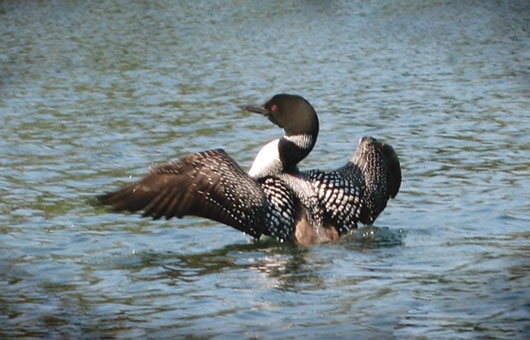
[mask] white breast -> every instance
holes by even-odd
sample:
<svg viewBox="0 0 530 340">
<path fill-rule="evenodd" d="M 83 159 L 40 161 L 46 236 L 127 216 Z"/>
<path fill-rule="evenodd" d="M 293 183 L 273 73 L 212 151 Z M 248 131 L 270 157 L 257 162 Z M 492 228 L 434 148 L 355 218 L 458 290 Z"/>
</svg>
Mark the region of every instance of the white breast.
<svg viewBox="0 0 530 340">
<path fill-rule="evenodd" d="M 279 152 L 278 143 L 279 145 L 279 139 L 275 139 L 267 144 L 261 148 L 256 157 L 248 173 L 251 177 L 255 178 L 259 178 L 264 177 L 270 175 L 275 175 L 279 173 L 283 170 L 283 166 L 280 159 Z"/>
</svg>

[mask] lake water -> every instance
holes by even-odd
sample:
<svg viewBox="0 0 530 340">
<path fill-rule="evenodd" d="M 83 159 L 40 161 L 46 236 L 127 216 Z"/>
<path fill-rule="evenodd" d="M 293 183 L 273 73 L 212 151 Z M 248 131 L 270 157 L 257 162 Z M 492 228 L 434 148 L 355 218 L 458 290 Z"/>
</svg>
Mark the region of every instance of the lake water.
<svg viewBox="0 0 530 340">
<path fill-rule="evenodd" d="M 0 7 L 0 338 L 92 339 L 165 338 L 320 338 L 399 339 L 422 338 L 530 338 L 530 3 L 526 1 L 250 1 L 112 1 L 80 2 L 66 1 L 2 1 Z M 114 214 L 93 205 L 93 197 L 140 177 L 155 163 L 176 159 L 191 152 L 222 147 L 246 169 L 261 145 L 282 132 L 262 117 L 241 111 L 238 104 L 261 103 L 280 91 L 304 95 L 320 115 L 321 133 L 316 148 L 300 167 L 334 169 L 350 158 L 361 135 L 372 135 L 393 145 L 401 159 L 403 178 L 401 190 L 373 226 L 364 227 L 336 243 L 299 247 L 263 240 L 256 242 L 232 228 L 198 218 L 154 222 L 134 215 Z"/>
</svg>

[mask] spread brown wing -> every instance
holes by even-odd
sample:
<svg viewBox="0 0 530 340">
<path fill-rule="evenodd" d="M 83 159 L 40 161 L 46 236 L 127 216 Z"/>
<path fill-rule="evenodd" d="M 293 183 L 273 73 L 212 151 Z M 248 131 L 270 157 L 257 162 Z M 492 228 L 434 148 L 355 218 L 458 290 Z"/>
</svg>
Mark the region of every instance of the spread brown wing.
<svg viewBox="0 0 530 340">
<path fill-rule="evenodd" d="M 207 218 L 233 227 L 256 237 L 261 236 L 265 221 L 264 207 L 266 203 L 266 196 L 257 182 L 246 174 L 228 154 L 223 149 L 217 149 L 191 154 L 175 162 L 155 167 L 150 170 L 149 174 L 142 179 L 120 190 L 97 197 L 101 203 L 112 206 L 115 210 L 133 212 L 143 210 L 143 216 L 150 216 L 156 219 L 164 217 L 168 219 L 175 216 L 179 218 L 188 215 L 192 215 Z"/>
</svg>

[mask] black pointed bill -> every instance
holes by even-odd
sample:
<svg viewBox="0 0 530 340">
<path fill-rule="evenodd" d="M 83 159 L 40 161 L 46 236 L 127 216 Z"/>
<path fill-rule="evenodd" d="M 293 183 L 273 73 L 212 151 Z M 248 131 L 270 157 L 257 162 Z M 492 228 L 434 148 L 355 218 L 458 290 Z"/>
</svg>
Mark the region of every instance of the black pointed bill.
<svg viewBox="0 0 530 340">
<path fill-rule="evenodd" d="M 262 106 L 254 105 L 241 105 L 243 106 L 238 106 L 242 109 L 249 112 L 258 113 L 264 115 L 268 117 L 268 110 Z"/>
</svg>

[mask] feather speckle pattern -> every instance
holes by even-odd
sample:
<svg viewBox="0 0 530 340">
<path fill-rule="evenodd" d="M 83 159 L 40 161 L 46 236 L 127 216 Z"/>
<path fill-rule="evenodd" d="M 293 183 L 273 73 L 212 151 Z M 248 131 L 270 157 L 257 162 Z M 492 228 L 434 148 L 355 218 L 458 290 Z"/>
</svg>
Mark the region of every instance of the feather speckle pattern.
<svg viewBox="0 0 530 340">
<path fill-rule="evenodd" d="M 265 235 L 273 237 L 282 242 L 324 242 L 334 238 L 330 235 L 347 233 L 360 223 L 371 224 L 386 206 L 388 199 L 397 195 L 401 181 L 399 160 L 391 147 L 370 137 L 363 137 L 355 153 L 347 164 L 331 172 L 316 170 L 295 174 L 282 174 L 254 179 L 244 172 L 223 149 L 212 150 L 191 154 L 177 161 L 155 167 L 142 179 L 122 189 L 98 197 L 101 203 L 112 206 L 117 211 L 143 211 L 143 216 L 159 219 L 194 215 L 210 219 L 231 226 L 256 238 Z M 306 237 L 296 228 L 314 233 L 315 237 Z M 331 233 L 325 229 L 335 228 L 336 232 Z"/>
<path fill-rule="evenodd" d="M 309 171 L 303 174 L 313 185 L 324 210 L 327 223 L 333 224 L 338 230 L 341 235 L 357 227 L 359 221 L 364 224 L 372 224 L 385 207 L 389 198 L 393 198 L 397 195 L 401 182 L 401 171 L 398 157 L 391 146 L 381 143 L 372 137 L 361 137 L 358 148 L 348 163 L 339 169 L 329 172 L 315 170 Z"/>
</svg>

